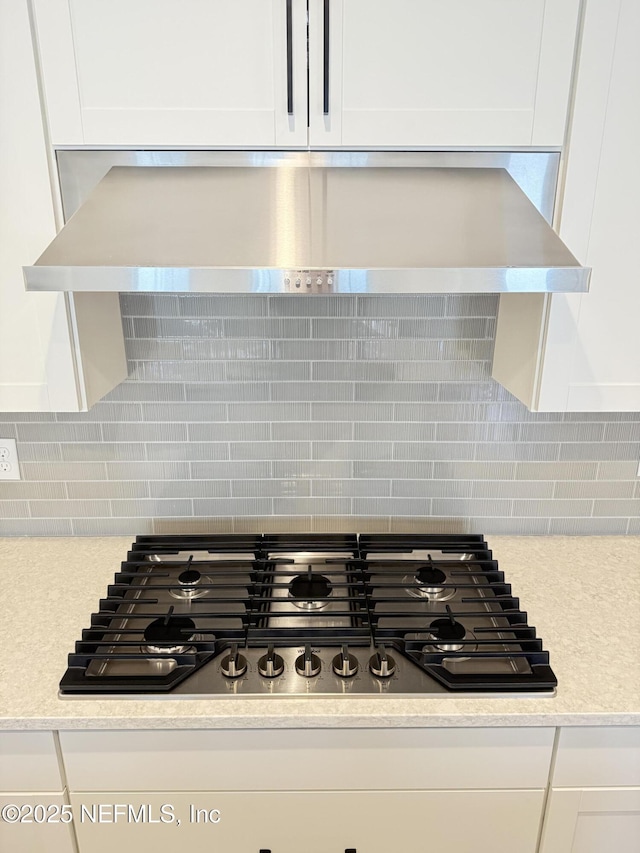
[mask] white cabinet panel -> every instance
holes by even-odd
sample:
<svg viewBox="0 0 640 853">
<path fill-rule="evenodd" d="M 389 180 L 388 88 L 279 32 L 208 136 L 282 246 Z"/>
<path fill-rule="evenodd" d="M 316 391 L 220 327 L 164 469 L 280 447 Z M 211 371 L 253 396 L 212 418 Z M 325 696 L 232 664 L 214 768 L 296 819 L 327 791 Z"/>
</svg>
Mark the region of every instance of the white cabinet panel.
<svg viewBox="0 0 640 853">
<path fill-rule="evenodd" d="M 0 791 L 61 791 L 63 787 L 52 732 L 0 732 Z"/>
<path fill-rule="evenodd" d="M 287 41 L 286 0 L 124 0 L 36 0 L 35 7 L 45 86 L 54 144 L 261 146 L 306 144 L 306 24 L 303 3 L 292 3 L 293 81 L 294 115 L 287 113 Z"/>
<path fill-rule="evenodd" d="M 29 20 L 27 0 L 0 0 L 0 411 L 77 411 L 86 409 L 126 377 L 126 363 L 117 294 L 81 295 L 77 301 L 63 294 L 28 294 L 25 290 L 21 266 L 33 263 L 55 234 L 56 226 L 54 201 L 47 157 L 47 148 Z M 96 327 L 100 329 L 99 339 L 95 334 Z"/>
<path fill-rule="evenodd" d="M 614 789 L 553 789 L 549 798 L 541 844 L 540 853 L 618 853 L 636 853 L 640 848 L 640 788 Z"/>
<path fill-rule="evenodd" d="M 257 853 L 262 849 L 277 853 L 340 853 L 350 848 L 360 853 L 386 853 L 399 848 L 404 853 L 424 853 L 425 849 L 452 853 L 535 853 L 544 791 L 484 791 L 326 792 L 239 793 L 195 792 L 188 794 L 170 792 L 141 796 L 132 792 L 120 792 L 107 795 L 72 794 L 80 853 L 112 853 L 114 846 L 129 850 L 152 850 L 156 853 L 172 853 L 178 846 L 193 853 L 211 853 L 214 849 L 231 853 Z M 172 805 L 180 824 L 104 823 L 77 820 L 82 803 L 91 814 L 91 806 L 102 802 L 131 804 L 137 813 L 141 805 L 148 805 L 157 819 L 162 805 Z M 219 823 L 197 823 L 188 821 L 192 810 L 219 811 Z"/>
<path fill-rule="evenodd" d="M 401 789 L 408 788 L 541 788 L 547 785 L 554 733 L 553 728 L 511 729 L 336 730 L 239 731 L 172 731 L 170 739 L 165 731 L 101 732 L 60 732 L 60 738 L 70 790 L 167 790 L 202 790 L 222 787 L 233 790 Z"/>
<path fill-rule="evenodd" d="M 10 853 L 75 853 L 75 847 L 72 838 L 71 824 L 59 822 L 64 799 L 61 795 L 12 793 L 0 795 L 0 811 L 3 807 L 16 805 L 20 807 L 20 814 L 26 822 L 12 823 L 0 819 L 0 850 Z"/>
<path fill-rule="evenodd" d="M 594 269 L 590 293 L 580 299 L 578 334 L 567 404 L 569 411 L 640 410 L 640 340 L 638 336 L 638 318 L 640 314 L 640 290 L 638 286 L 637 237 L 640 230 L 640 214 L 637 201 L 640 190 L 640 163 L 636 141 L 640 135 L 640 53 L 637 48 L 640 35 L 640 5 L 632 0 L 624 0 L 621 4 L 595 195 L 585 262 Z M 565 191 L 576 200 L 581 191 L 575 182 L 579 176 L 573 173 L 573 182 Z M 590 93 L 581 91 L 582 98 L 587 99 Z"/>
<path fill-rule="evenodd" d="M 562 145 L 573 63 L 579 0 L 400 0 L 392 5 L 384 0 L 329 0 L 328 60 L 325 64 L 325 0 L 309 0 L 309 141 L 312 145 L 389 146 Z M 287 99 L 287 0 L 111 0 L 34 0 L 53 144 L 259 146 L 299 146 L 307 144 L 307 38 L 306 3 L 293 0 L 291 25 L 293 105 Z M 330 88 L 325 113 L 325 84 Z"/>
<path fill-rule="evenodd" d="M 640 848 L 640 729 L 620 727 L 561 728 L 553 773 L 551 794 L 548 801 L 540 853 L 636 853 Z"/>
<path fill-rule="evenodd" d="M 401 0 L 392 4 L 384 0 L 330 0 L 330 115 L 324 115 L 323 47 L 324 43 L 324 0 L 311 0 L 310 9 L 310 144 L 340 144 L 346 146 L 516 146 L 537 145 L 558 146 L 563 145 L 579 9 L 579 0 L 448 0 Z"/>
<path fill-rule="evenodd" d="M 575 787 L 640 786 L 640 727 L 581 727 L 579 728 L 563 728 L 560 733 L 552 783 L 556 787 Z"/>
<path fill-rule="evenodd" d="M 640 134 L 640 54 L 636 48 L 640 37 L 640 5 L 634 0 L 589 0 L 586 8 L 563 189 L 556 225 L 562 238 L 580 261 L 593 269 L 589 294 L 533 296 L 534 306 L 520 303 L 515 295 L 501 297 L 494 362 L 493 376 L 535 411 L 640 411 L 640 339 L 636 330 L 640 312 L 636 247 L 640 224 L 640 162 L 635 141 Z"/>
<path fill-rule="evenodd" d="M 0 0 L 0 411 L 44 411 L 56 405 L 63 409 L 78 409 L 73 350 L 68 328 L 65 296 L 56 294 L 26 294 L 21 266 L 33 262 L 55 234 L 55 223 L 43 128 L 26 1 Z M 49 362 L 52 345 L 55 350 Z"/>
</svg>

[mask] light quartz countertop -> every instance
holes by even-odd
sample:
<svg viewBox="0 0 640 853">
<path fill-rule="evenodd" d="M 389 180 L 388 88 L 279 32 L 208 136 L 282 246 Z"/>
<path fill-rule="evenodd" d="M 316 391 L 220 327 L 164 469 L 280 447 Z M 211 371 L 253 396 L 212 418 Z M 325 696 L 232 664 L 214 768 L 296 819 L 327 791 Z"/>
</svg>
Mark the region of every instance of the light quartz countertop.
<svg viewBox="0 0 640 853">
<path fill-rule="evenodd" d="M 488 544 L 548 651 L 559 685 L 555 698 L 473 698 L 444 695 L 409 698 L 350 696 L 201 700 L 141 699 L 59 699 L 57 685 L 66 667 L 67 657 L 128 551 L 132 538 L 0 538 L 0 569 L 3 579 L 0 603 L 0 729 L 26 730 L 57 729 L 439 727 L 640 725 L 640 537 L 487 537 Z"/>
</svg>

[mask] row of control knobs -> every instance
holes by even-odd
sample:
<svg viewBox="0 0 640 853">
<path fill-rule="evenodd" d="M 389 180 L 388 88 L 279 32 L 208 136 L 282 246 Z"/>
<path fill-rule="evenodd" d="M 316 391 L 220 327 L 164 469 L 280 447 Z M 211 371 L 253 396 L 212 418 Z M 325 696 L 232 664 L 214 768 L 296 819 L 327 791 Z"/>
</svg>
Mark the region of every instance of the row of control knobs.
<svg viewBox="0 0 640 853">
<path fill-rule="evenodd" d="M 221 670 L 223 675 L 229 678 L 238 678 L 246 673 L 248 666 L 247 658 L 239 652 L 237 645 L 233 645 L 221 662 Z M 369 669 L 374 676 L 382 678 L 391 677 L 396 669 L 396 663 L 393 657 L 387 653 L 384 646 L 380 645 L 377 651 L 369 658 Z M 357 674 L 359 667 L 358 659 L 348 651 L 348 645 L 343 645 L 332 661 L 332 669 L 335 674 L 344 678 L 350 678 Z M 276 652 L 273 646 L 269 646 L 268 650 L 258 661 L 258 671 L 263 677 L 270 678 L 278 677 L 284 672 L 285 664 L 281 655 Z M 311 646 L 307 644 L 304 652 L 296 658 L 295 668 L 298 675 L 311 678 L 316 676 L 320 673 L 322 666 L 320 658 L 311 650 Z"/>
</svg>

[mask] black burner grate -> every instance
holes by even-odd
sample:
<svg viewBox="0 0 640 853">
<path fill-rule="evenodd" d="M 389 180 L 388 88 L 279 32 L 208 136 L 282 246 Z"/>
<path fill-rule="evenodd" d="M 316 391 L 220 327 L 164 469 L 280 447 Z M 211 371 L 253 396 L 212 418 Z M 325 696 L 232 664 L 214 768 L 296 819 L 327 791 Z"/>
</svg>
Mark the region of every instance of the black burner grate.
<svg viewBox="0 0 640 853">
<path fill-rule="evenodd" d="M 249 535 L 139 536 L 75 649 L 60 685 L 62 693 L 167 693 L 217 655 L 231 647 L 298 647 L 310 642 L 323 646 L 384 646 L 407 658 L 451 691 L 549 691 L 557 684 L 546 653 L 481 535 L 345 534 L 273 534 Z M 172 623 L 190 631 L 162 629 Z M 455 628 L 440 627 L 447 618 Z"/>
</svg>

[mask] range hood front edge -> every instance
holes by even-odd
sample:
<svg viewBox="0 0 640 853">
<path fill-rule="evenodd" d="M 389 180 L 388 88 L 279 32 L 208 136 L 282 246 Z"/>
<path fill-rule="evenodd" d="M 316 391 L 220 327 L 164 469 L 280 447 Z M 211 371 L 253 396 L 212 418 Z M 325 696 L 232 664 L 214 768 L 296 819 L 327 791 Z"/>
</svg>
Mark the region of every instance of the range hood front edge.
<svg viewBox="0 0 640 853">
<path fill-rule="evenodd" d="M 365 293 L 374 294 L 492 292 L 582 292 L 588 290 L 589 270 L 582 267 L 548 225 L 558 154 L 534 152 L 287 153 L 213 152 L 128 152 L 58 151 L 67 217 L 69 191 L 64 187 L 73 177 L 74 193 L 83 174 L 108 170 L 95 187 L 78 191 L 86 199 L 34 265 L 23 269 L 28 291 L 212 292 L 221 293 Z M 73 171 L 76 163 L 92 168 Z"/>
</svg>

